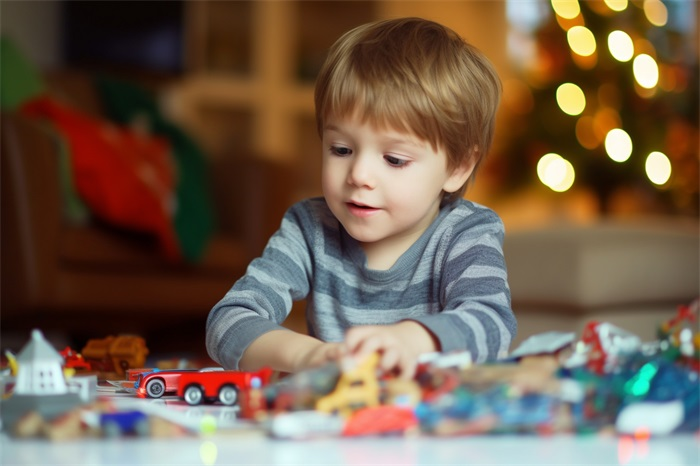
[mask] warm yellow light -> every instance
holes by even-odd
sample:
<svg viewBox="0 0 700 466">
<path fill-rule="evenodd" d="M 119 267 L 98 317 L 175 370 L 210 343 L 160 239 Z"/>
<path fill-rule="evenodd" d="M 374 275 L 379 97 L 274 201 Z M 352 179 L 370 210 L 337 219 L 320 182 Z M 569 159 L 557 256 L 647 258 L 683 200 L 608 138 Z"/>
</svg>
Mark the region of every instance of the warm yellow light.
<svg viewBox="0 0 700 466">
<path fill-rule="evenodd" d="M 666 6 L 659 0 L 645 0 L 643 6 L 644 13 L 647 19 L 652 25 L 660 27 L 666 25 L 668 18 L 668 11 Z"/>
<path fill-rule="evenodd" d="M 538 162 L 537 167 L 538 177 L 543 184 L 556 192 L 563 192 L 568 190 L 572 186 L 575 179 L 575 172 L 571 163 L 560 156 L 560 155 L 553 153 L 543 155 Z"/>
<path fill-rule="evenodd" d="M 622 162 L 628 160 L 631 155 L 633 146 L 631 138 L 627 132 L 619 128 L 615 128 L 608 132 L 605 138 L 605 149 L 607 154 L 613 161 Z"/>
<path fill-rule="evenodd" d="M 670 179 L 672 171 L 671 163 L 668 157 L 661 152 L 656 151 L 648 154 L 645 164 L 645 169 L 647 176 L 651 182 L 657 185 L 663 185 Z"/>
<path fill-rule="evenodd" d="M 537 164 L 537 174 L 539 179 L 544 183 L 545 176 L 546 174 L 547 168 L 552 162 L 561 158 L 561 156 L 555 153 L 550 153 L 543 155 L 540 159 Z"/>
<path fill-rule="evenodd" d="M 622 11 L 627 8 L 628 4 L 628 0 L 604 0 L 606 5 L 612 10 L 618 12 Z"/>
<path fill-rule="evenodd" d="M 551 0 L 551 4 L 553 9 L 558 16 L 565 19 L 572 19 L 576 17 L 580 14 L 580 6 L 578 0 Z"/>
<path fill-rule="evenodd" d="M 650 56 L 646 54 L 636 56 L 633 62 L 633 71 L 635 79 L 640 86 L 646 89 L 652 89 L 657 85 L 659 77 L 659 69 L 655 60 Z"/>
<path fill-rule="evenodd" d="M 634 45 L 632 39 L 626 32 L 619 30 L 614 30 L 608 36 L 608 47 L 611 54 L 615 59 L 621 62 L 626 62 L 633 58 L 634 52 Z"/>
<path fill-rule="evenodd" d="M 580 87 L 572 83 L 564 83 L 557 88 L 556 97 L 557 102 L 561 110 L 566 114 L 574 116 L 581 114 L 585 108 L 586 104 L 585 96 Z"/>
<path fill-rule="evenodd" d="M 570 48 L 577 54 L 583 56 L 590 56 L 596 51 L 596 42 L 593 33 L 587 28 L 583 26 L 574 26 L 567 31 L 567 40 Z"/>
</svg>

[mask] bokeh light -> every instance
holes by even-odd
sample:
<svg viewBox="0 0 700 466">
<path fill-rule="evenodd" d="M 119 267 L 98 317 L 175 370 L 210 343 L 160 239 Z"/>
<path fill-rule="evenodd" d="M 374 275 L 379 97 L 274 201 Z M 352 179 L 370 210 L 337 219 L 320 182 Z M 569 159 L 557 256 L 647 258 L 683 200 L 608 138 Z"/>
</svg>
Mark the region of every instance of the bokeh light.
<svg viewBox="0 0 700 466">
<path fill-rule="evenodd" d="M 605 149 L 607 154 L 613 161 L 620 162 L 625 162 L 631 155 L 633 146 L 631 138 L 627 132 L 619 128 L 615 128 L 608 132 L 605 138 Z"/>
<path fill-rule="evenodd" d="M 655 151 L 648 154 L 645 164 L 645 169 L 647 176 L 652 183 L 660 186 L 666 184 L 671 177 L 672 169 L 671 163 L 668 157 L 663 152 Z"/>
<path fill-rule="evenodd" d="M 635 79 L 640 86 L 646 89 L 652 89 L 657 85 L 659 77 L 659 69 L 655 60 L 650 56 L 646 54 L 636 56 L 633 62 L 633 71 Z"/>
<path fill-rule="evenodd" d="M 666 25 L 668 18 L 668 11 L 666 6 L 659 0 L 645 0 L 643 4 L 643 8 L 645 15 L 647 19 L 652 25 L 660 27 Z"/>
<path fill-rule="evenodd" d="M 556 192 L 564 192 L 571 188 L 575 179 L 575 171 L 571 163 L 559 155 L 554 153 L 549 153 L 542 156 L 538 162 L 537 167 L 537 171 L 538 177 L 543 184 Z"/>
<path fill-rule="evenodd" d="M 634 52 L 634 44 L 630 36 L 626 32 L 619 30 L 614 30 L 608 36 L 608 47 L 611 54 L 615 59 L 621 62 L 627 62 L 632 59 Z"/>
<path fill-rule="evenodd" d="M 616 12 L 618 12 L 622 11 L 626 9 L 628 5 L 628 0 L 604 0 L 605 4 L 612 10 Z"/>
<path fill-rule="evenodd" d="M 569 46 L 574 53 L 583 56 L 590 56 L 596 51 L 596 42 L 593 33 L 587 28 L 583 26 L 574 26 L 567 31 L 567 39 Z"/>
<path fill-rule="evenodd" d="M 573 116 L 580 115 L 586 107 L 586 99 L 584 94 L 580 87 L 572 83 L 564 83 L 557 88 L 556 97 L 557 102 L 561 110 L 565 113 Z"/>
<path fill-rule="evenodd" d="M 551 0 L 551 4 L 553 9 L 558 16 L 565 19 L 572 19 L 576 17 L 580 14 L 580 6 L 578 0 Z"/>
</svg>

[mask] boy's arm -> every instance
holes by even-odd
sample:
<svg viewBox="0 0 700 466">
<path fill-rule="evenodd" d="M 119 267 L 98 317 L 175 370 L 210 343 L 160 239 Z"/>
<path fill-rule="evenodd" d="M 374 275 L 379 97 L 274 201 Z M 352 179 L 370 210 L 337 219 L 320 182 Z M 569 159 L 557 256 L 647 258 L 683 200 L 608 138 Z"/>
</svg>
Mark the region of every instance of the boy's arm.
<svg viewBox="0 0 700 466">
<path fill-rule="evenodd" d="M 245 351 L 238 366 L 245 371 L 254 371 L 266 366 L 278 371 L 294 373 L 306 369 L 319 366 L 329 361 L 339 359 L 341 352 L 341 343 L 326 343 L 312 337 L 287 330 L 273 330 L 263 334 L 253 341 Z"/>
<path fill-rule="evenodd" d="M 503 233 L 503 224 L 494 213 L 481 220 L 481 226 L 477 235 L 463 233 L 455 236 L 447 252 L 440 285 L 442 291 L 440 313 L 413 318 L 438 337 L 443 352 L 468 350 L 476 362 L 482 362 L 503 357 L 507 354 L 518 325 L 511 307 L 505 260 L 502 249 Z"/>
<path fill-rule="evenodd" d="M 270 239 L 261 256 L 251 262 L 245 273 L 211 310 L 206 321 L 206 347 L 211 358 L 227 369 L 238 369 L 242 359 L 251 344 L 267 333 L 286 331 L 281 325 L 291 310 L 293 301 L 303 299 L 310 289 L 311 259 L 309 240 L 314 238 L 314 229 L 319 222 L 313 215 L 313 206 L 308 203 L 298 203 L 286 213 L 279 230 Z"/>
</svg>

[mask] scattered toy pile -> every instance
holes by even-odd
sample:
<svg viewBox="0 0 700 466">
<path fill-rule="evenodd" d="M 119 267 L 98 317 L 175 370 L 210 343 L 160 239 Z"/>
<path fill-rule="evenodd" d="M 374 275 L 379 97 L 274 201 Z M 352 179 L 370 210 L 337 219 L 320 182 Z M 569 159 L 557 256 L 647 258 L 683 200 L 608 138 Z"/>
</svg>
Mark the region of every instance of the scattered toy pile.
<svg viewBox="0 0 700 466">
<path fill-rule="evenodd" d="M 405 380 L 377 372 L 378 354 L 361 361 L 343 361 L 275 380 L 268 369 L 253 373 L 222 370 L 218 368 L 175 370 L 131 368 L 125 370 L 126 381 L 112 382 L 124 392 L 150 399 L 169 394 L 193 406 L 203 402 L 223 404 L 220 410 L 236 409 L 235 427 L 219 421 L 218 428 L 259 429 L 276 438 L 303 439 L 318 437 L 401 434 L 444 436 L 503 433 L 551 434 L 556 433 L 608 432 L 637 435 L 664 435 L 681 432 L 697 432 L 700 428 L 700 334 L 697 327 L 698 300 L 679 308 L 676 316 L 660 325 L 657 341 L 643 343 L 637 336 L 605 322 L 590 322 L 578 340 L 574 333 L 551 332 L 533 336 L 513 351 L 508 359 L 487 364 L 473 365 L 469 353 L 425 355 L 413 380 Z M 124 409 L 102 399 L 94 401 L 95 383 L 76 383 L 76 377 L 64 379 L 65 367 L 80 368 L 84 363 L 80 356 L 66 348 L 62 355 L 51 348 L 38 330 L 13 365 L 13 376 L 3 374 L 2 427 L 17 436 L 43 435 L 55 439 L 79 435 L 171 435 L 198 434 L 218 427 L 197 423 L 185 426 L 172 418 L 172 410 L 150 404 L 150 410 Z M 37 370 L 52 381 L 39 387 L 31 385 Z"/>
<path fill-rule="evenodd" d="M 578 342 L 573 333 L 552 332 L 530 337 L 507 360 L 488 364 L 472 365 L 468 354 L 434 355 L 421 364 L 415 379 L 408 382 L 376 374 L 376 357 L 350 368 L 339 368 L 332 365 L 292 376 L 265 388 L 256 396 L 257 408 L 243 406 L 242 415 L 261 420 L 273 437 L 296 438 L 342 435 L 346 436 L 417 432 L 437 436 L 497 433 L 575 433 L 607 431 L 638 435 L 664 435 L 679 432 L 696 432 L 700 427 L 700 384 L 698 376 L 700 356 L 700 335 L 697 330 L 698 300 L 687 306 L 680 306 L 676 317 L 660 325 L 658 341 L 644 343 L 636 336 L 608 323 L 590 322 Z"/>
</svg>

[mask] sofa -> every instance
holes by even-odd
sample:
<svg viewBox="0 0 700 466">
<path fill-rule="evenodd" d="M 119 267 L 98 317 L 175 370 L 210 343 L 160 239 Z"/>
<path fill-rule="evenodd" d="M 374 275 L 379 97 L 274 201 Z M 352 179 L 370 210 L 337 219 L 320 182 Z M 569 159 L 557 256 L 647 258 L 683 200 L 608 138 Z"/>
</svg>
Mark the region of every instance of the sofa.
<svg viewBox="0 0 700 466">
<path fill-rule="evenodd" d="M 14 342 L 24 342 L 32 328 L 41 328 L 49 336 L 54 334 L 66 336 L 67 343 L 80 346 L 88 339 L 123 333 L 140 333 L 149 345 L 180 350 L 203 350 L 204 323 L 209 310 L 245 270 L 247 263 L 261 251 L 267 238 L 278 226 L 285 209 L 293 200 L 295 181 L 293 168 L 251 153 L 233 153 L 208 162 L 208 181 L 216 226 L 197 261 L 173 261 L 163 256 L 152 236 L 112 225 L 92 216 L 77 222 L 66 215 L 66 197 L 61 175 L 63 167 L 56 134 L 43 123 L 16 111 L 3 111 L 1 123 L 2 223 L 1 238 L 1 316 L 3 348 L 11 348 Z M 91 74 L 73 70 L 57 70 L 46 73 L 45 79 L 49 92 L 94 117 L 105 117 Z"/>
<path fill-rule="evenodd" d="M 519 327 L 515 345 L 531 335 L 551 331 L 573 332 L 580 336 L 587 323 L 594 321 L 607 322 L 637 335 L 644 341 L 655 341 L 660 324 L 676 316 L 679 306 L 687 306 L 700 295 L 700 229 L 697 218 L 663 216 L 629 219 L 604 218 L 587 224 L 553 224 L 508 232 L 504 241 L 504 254 L 507 262 L 513 309 L 518 319 Z"/>
</svg>

